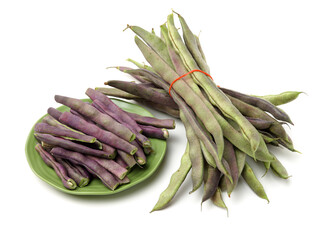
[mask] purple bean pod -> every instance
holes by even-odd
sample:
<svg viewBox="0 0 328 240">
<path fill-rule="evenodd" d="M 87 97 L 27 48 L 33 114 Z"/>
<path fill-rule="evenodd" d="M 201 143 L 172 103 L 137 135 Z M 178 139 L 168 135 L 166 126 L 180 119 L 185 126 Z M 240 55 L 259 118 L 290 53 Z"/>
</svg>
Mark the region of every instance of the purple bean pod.
<svg viewBox="0 0 328 240">
<path fill-rule="evenodd" d="M 61 138 L 53 136 L 49 134 L 35 133 L 35 137 L 39 140 L 53 146 L 56 146 L 71 150 L 85 154 L 93 155 L 94 156 L 106 158 L 110 159 L 114 158 L 108 153 L 104 152 L 104 151 L 91 148 L 85 146 L 68 140 Z"/>
<path fill-rule="evenodd" d="M 275 122 L 271 121 L 258 118 L 246 117 L 246 118 L 256 129 L 261 130 L 267 129 L 271 127 L 271 125 Z"/>
<path fill-rule="evenodd" d="M 57 157 L 69 160 L 70 161 L 75 164 L 78 164 L 84 166 L 90 172 L 97 176 L 104 184 L 107 187 L 112 190 L 115 190 L 119 183 L 111 173 L 110 173 L 103 167 L 95 161 L 91 159 L 80 153 L 67 150 L 64 149 L 64 148 L 56 147 L 51 150 L 51 154 Z"/>
<path fill-rule="evenodd" d="M 118 163 L 118 164 L 127 169 L 130 167 L 128 165 L 118 154 L 114 160 Z"/>
<path fill-rule="evenodd" d="M 78 185 L 80 187 L 84 187 L 89 184 L 90 180 L 90 178 L 87 178 L 81 174 L 81 173 L 76 166 L 68 161 L 66 161 L 60 158 L 56 158 L 56 161 L 64 166 L 67 170 L 68 176 L 72 178 Z"/>
<path fill-rule="evenodd" d="M 64 166 L 59 163 L 56 161 L 55 161 L 54 157 L 42 148 L 41 144 L 37 144 L 35 147 L 36 150 L 40 155 L 43 160 L 49 167 L 53 168 L 57 175 L 61 180 L 65 188 L 72 190 L 76 188 L 77 186 L 76 182 L 68 176 L 67 171 Z"/>
<path fill-rule="evenodd" d="M 147 160 L 147 159 L 142 147 L 137 141 L 132 141 L 131 143 L 138 148 L 138 149 L 135 155 L 136 161 L 141 165 L 142 165 L 146 164 Z"/>
<path fill-rule="evenodd" d="M 135 113 L 131 113 L 127 112 L 127 114 L 131 117 L 139 124 L 152 126 L 160 128 L 173 129 L 175 129 L 175 120 L 173 119 L 160 119 L 153 117 L 149 117 L 140 115 Z"/>
<path fill-rule="evenodd" d="M 165 140 L 169 137 L 169 133 L 167 129 L 163 128 L 158 128 L 156 127 L 143 125 L 139 124 L 139 125 L 143 131 L 143 134 L 148 137 L 153 138 L 155 138 Z"/>
<path fill-rule="evenodd" d="M 117 149 L 119 149 L 128 153 L 132 155 L 137 151 L 136 147 L 130 143 L 110 132 L 102 129 L 96 125 L 87 122 L 81 118 L 78 117 L 68 112 L 65 112 L 61 115 L 60 120 L 61 122 L 84 133 L 95 137 L 100 141 L 108 145 Z"/>
<path fill-rule="evenodd" d="M 105 129 L 113 133 L 123 139 L 130 142 L 135 139 L 135 135 L 128 128 L 117 121 L 110 116 L 99 111 L 94 107 L 92 105 L 82 101 L 83 100 L 63 96 L 55 95 L 56 102 L 63 104 L 71 108 L 81 114 L 88 119 L 89 119 L 98 124 Z"/>
<path fill-rule="evenodd" d="M 131 168 L 137 163 L 134 157 L 131 155 L 121 150 L 117 150 L 118 157 L 119 155 L 123 161 L 127 164 L 128 168 Z"/>
<path fill-rule="evenodd" d="M 141 132 L 136 122 L 127 114 L 113 102 L 105 95 L 103 94 L 102 93 L 90 88 L 88 88 L 86 92 L 86 96 L 87 94 L 93 101 L 96 99 L 97 99 L 105 105 L 108 110 L 115 113 L 119 115 L 120 119 L 133 127 L 136 131 Z"/>
<path fill-rule="evenodd" d="M 86 156 L 89 158 L 95 161 L 115 176 L 122 180 L 126 175 L 128 172 L 128 170 L 117 163 L 115 161 L 111 160 L 103 159 L 104 158 L 99 158 L 92 156 Z"/>
<path fill-rule="evenodd" d="M 45 123 L 37 123 L 34 128 L 34 131 L 38 133 L 47 134 L 63 138 L 70 140 L 94 144 L 96 144 L 100 150 L 102 147 L 102 145 L 95 137 L 76 132 L 74 132 L 66 128 L 61 128 L 49 125 Z"/>
<path fill-rule="evenodd" d="M 131 82 L 115 80 L 111 80 L 106 82 L 105 85 L 110 85 L 108 86 L 114 87 L 143 98 L 149 101 L 155 102 L 156 103 L 165 105 L 173 108 L 178 109 L 177 105 L 173 100 L 167 93 L 163 94 L 157 91 L 150 87 L 144 85 Z"/>
<path fill-rule="evenodd" d="M 62 113 L 62 112 L 59 111 L 59 110 L 52 107 L 50 107 L 49 109 L 48 107 L 47 113 L 58 121 L 59 121 L 59 118 Z"/>
<path fill-rule="evenodd" d="M 100 111 L 111 116 L 115 119 L 120 122 L 132 131 L 135 135 L 138 142 L 144 147 L 151 147 L 151 143 L 148 138 L 139 132 L 138 130 L 141 129 L 137 123 L 139 129 L 137 129 L 125 122 L 121 120 L 119 116 L 115 113 L 106 108 L 106 106 L 101 102 L 97 99 L 95 99 L 92 104 Z"/>
</svg>

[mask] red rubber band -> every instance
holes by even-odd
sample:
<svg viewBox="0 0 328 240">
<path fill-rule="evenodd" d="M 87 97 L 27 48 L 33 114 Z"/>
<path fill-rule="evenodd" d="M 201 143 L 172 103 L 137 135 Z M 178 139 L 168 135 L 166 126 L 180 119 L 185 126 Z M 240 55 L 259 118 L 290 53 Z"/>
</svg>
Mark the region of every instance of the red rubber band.
<svg viewBox="0 0 328 240">
<path fill-rule="evenodd" d="M 188 75 L 194 72 L 200 72 L 206 75 L 212 79 L 214 81 L 210 74 L 207 73 L 203 71 L 198 69 L 193 69 L 195 70 L 192 70 L 185 74 L 179 77 L 172 82 L 169 87 L 169 91 L 168 92 L 170 96 L 171 96 L 170 92 L 172 87 L 175 82 Z"/>
</svg>

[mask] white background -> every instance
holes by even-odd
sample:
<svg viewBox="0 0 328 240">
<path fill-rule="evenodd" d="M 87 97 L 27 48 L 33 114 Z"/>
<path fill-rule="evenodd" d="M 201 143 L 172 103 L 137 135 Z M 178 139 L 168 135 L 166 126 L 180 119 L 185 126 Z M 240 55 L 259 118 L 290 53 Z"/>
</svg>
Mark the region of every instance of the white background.
<svg viewBox="0 0 328 240">
<path fill-rule="evenodd" d="M 298 237 L 310 237 L 314 239 L 327 239 L 327 162 L 327 112 L 328 44 L 328 1 L 252 1 L 112 1 L 0 1 L 0 15 L 1 143 L 1 184 L 0 211 L 2 222 L 0 226 L 0 239 L 7 239 L 110 239 L 235 239 L 239 238 L 266 239 L 294 239 Z M 136 25 L 159 32 L 159 25 L 163 24 L 172 8 L 183 15 L 195 33 L 201 32 L 200 37 L 214 80 L 222 86 L 252 94 L 271 94 L 288 90 L 305 91 L 297 100 L 283 107 L 288 113 L 296 125 L 287 130 L 301 154 L 291 153 L 283 149 L 275 152 L 292 176 L 289 180 L 281 180 L 270 173 L 261 179 L 270 200 L 269 204 L 258 198 L 242 181 L 230 198 L 224 197 L 229 209 L 229 218 L 224 210 L 217 208 L 209 201 L 204 203 L 202 209 L 200 204 L 202 190 L 190 195 L 191 182 L 190 175 L 168 208 L 162 211 L 149 213 L 169 181 L 171 175 L 178 167 L 186 142 L 183 125 L 178 121 L 176 130 L 171 131 L 166 157 L 158 172 L 145 183 L 130 190 L 114 196 L 92 197 L 71 196 L 60 192 L 45 183 L 33 174 L 26 160 L 24 149 L 27 136 L 34 123 L 50 106 L 58 107 L 52 96 L 58 94 L 81 98 L 88 87 L 102 86 L 104 81 L 112 79 L 131 80 L 127 76 L 107 67 L 117 65 L 133 66 L 124 60 L 130 58 L 143 62 L 143 57 L 135 45 L 131 31 L 122 31 L 127 24 Z M 256 168 L 256 175 L 261 176 L 264 168 Z M 152 111 L 157 117 L 166 117 L 162 114 Z"/>
</svg>

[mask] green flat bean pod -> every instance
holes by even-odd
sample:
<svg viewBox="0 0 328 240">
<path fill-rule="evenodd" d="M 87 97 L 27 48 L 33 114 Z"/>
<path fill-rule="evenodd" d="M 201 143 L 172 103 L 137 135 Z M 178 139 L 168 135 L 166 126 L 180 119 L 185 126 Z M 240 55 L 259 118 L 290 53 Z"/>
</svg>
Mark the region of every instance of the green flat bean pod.
<svg viewBox="0 0 328 240">
<path fill-rule="evenodd" d="M 202 70 L 209 74 L 210 74 L 210 69 L 199 50 L 195 36 L 190 29 L 185 20 L 181 15 L 177 13 L 178 16 L 180 21 L 183 33 L 184 40 L 187 47 L 194 58 L 197 64 L 200 68 Z"/>
<path fill-rule="evenodd" d="M 181 159 L 180 167 L 179 168 L 171 177 L 170 182 L 168 186 L 161 194 L 157 202 L 151 212 L 160 210 L 167 206 L 169 203 L 173 198 L 184 181 L 187 175 L 191 168 L 191 162 L 189 156 L 189 145 L 188 143 L 184 154 Z"/>
<path fill-rule="evenodd" d="M 145 41 L 154 51 L 158 53 L 163 60 L 170 66 L 173 67 L 173 66 L 167 51 L 166 45 L 162 39 L 154 34 L 151 33 L 147 31 L 140 27 L 136 26 L 129 26 L 128 24 L 128 26 L 131 30 Z"/>
<path fill-rule="evenodd" d="M 224 201 L 223 200 L 222 196 L 222 192 L 219 186 L 216 191 L 212 197 L 211 198 L 212 202 L 217 206 L 219 207 L 227 210 L 227 214 L 228 213 L 228 209 Z"/>
<path fill-rule="evenodd" d="M 254 192 L 256 195 L 263 199 L 267 200 L 269 204 L 269 200 L 262 185 L 255 175 L 252 169 L 246 160 L 244 168 L 241 175 L 249 186 Z"/>
<path fill-rule="evenodd" d="M 270 166 L 271 168 L 274 173 L 281 178 L 286 179 L 288 179 L 290 176 L 285 168 L 280 161 L 277 160 L 272 162 L 271 161 Z"/>
<path fill-rule="evenodd" d="M 189 156 L 192 166 L 191 176 L 193 185 L 193 189 L 190 193 L 194 192 L 195 191 L 201 186 L 203 181 L 204 167 L 204 161 L 201 148 L 200 142 L 192 127 L 183 114 L 182 113 L 181 118 L 181 119 L 184 124 L 186 130 L 186 134 L 189 146 Z"/>
<path fill-rule="evenodd" d="M 261 98 L 268 101 L 274 105 L 277 106 L 285 104 L 290 102 L 294 100 L 302 93 L 304 93 L 305 92 L 291 91 L 287 91 L 279 94 L 272 95 L 258 96 L 252 95 L 259 98 Z"/>
</svg>

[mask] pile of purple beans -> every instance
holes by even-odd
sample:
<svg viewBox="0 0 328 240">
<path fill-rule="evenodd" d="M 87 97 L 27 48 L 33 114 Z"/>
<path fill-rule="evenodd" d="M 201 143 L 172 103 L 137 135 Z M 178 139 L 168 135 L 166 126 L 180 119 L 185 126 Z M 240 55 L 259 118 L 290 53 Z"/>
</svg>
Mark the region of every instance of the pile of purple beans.
<svg viewBox="0 0 328 240">
<path fill-rule="evenodd" d="M 99 178 L 105 186 L 114 191 L 120 184 L 128 184 L 130 181 L 127 175 L 135 165 L 141 167 L 147 163 L 147 155 L 151 154 L 153 149 L 149 138 L 166 139 L 170 136 L 167 129 L 175 129 L 175 121 L 172 119 L 160 119 L 152 117 L 148 117 L 125 111 L 119 107 L 105 95 L 100 92 L 90 88 L 86 92 L 92 102 L 86 102 L 78 99 L 57 95 L 55 97 L 55 101 L 68 107 L 69 111 L 62 112 L 52 107 L 48 108 L 48 114 L 42 120 L 42 122 L 36 124 L 34 128 L 34 135 L 39 142 L 35 147 L 41 157 L 48 166 L 52 167 L 67 189 L 74 189 L 87 186 L 90 181 L 93 177 Z"/>
</svg>

